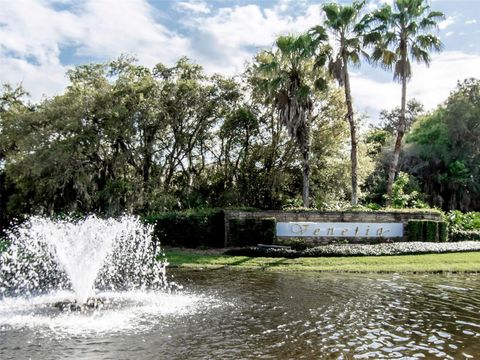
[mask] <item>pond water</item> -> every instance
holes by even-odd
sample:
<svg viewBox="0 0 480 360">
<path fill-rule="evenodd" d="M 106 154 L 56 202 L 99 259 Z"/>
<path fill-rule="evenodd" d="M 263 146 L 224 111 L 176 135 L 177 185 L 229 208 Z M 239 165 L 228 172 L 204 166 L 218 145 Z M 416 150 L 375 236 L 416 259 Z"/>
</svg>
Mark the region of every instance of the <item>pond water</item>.
<svg viewBox="0 0 480 360">
<path fill-rule="evenodd" d="M 480 275 L 416 275 L 253 272 L 217 270 L 207 271 L 190 271 L 170 268 L 168 275 L 184 288 L 171 293 L 151 292 L 102 293 L 98 295 L 106 303 L 103 309 L 84 313 L 59 311 L 51 305 L 69 296 L 61 292 L 30 298 L 6 298 L 0 301 L 0 359 L 240 359 L 244 358 L 267 359 L 297 359 L 432 358 L 451 359 L 480 358 Z"/>
</svg>

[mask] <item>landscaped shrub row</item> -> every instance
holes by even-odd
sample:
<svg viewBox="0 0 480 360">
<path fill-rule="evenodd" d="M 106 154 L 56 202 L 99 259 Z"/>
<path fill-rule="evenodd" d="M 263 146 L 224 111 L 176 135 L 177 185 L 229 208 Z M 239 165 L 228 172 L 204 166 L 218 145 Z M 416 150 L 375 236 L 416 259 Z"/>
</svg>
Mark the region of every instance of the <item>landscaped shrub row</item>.
<svg viewBox="0 0 480 360">
<path fill-rule="evenodd" d="M 457 241 L 455 242 L 462 241 L 480 241 L 480 231 L 476 230 L 452 230 L 450 233 L 450 241 Z"/>
<path fill-rule="evenodd" d="M 200 210 L 180 212 L 170 212 L 146 217 L 146 222 L 154 225 L 154 236 L 155 240 L 160 242 L 161 245 L 165 245 L 183 247 L 224 247 L 224 212 L 220 209 L 206 209 Z"/>
<path fill-rule="evenodd" d="M 447 223 L 443 222 L 434 221 L 428 220 L 410 220 L 408 223 L 408 240 L 411 241 L 441 242 L 445 242 L 448 240 L 447 231 Z"/>
<path fill-rule="evenodd" d="M 182 212 L 170 212 L 146 217 L 146 222 L 154 225 L 154 238 L 163 245 L 194 248 L 199 247 L 223 247 L 225 243 L 225 216 L 223 210 L 219 209 L 203 209 L 199 210 Z M 276 237 L 276 222 L 275 218 L 251 219 L 231 219 L 229 222 L 229 232 L 230 236 L 229 241 L 229 246 L 247 246 L 256 245 L 259 243 L 272 244 Z"/>
<path fill-rule="evenodd" d="M 276 222 L 275 218 L 251 219 L 229 219 L 229 229 L 230 235 L 229 242 L 229 246 L 247 246 L 256 245 L 260 243 L 267 244 L 273 244 L 276 238 Z"/>
<path fill-rule="evenodd" d="M 266 248 L 259 248 L 255 247 L 231 249 L 225 252 L 226 255 L 260 257 L 282 257 L 287 258 L 310 257 L 325 257 L 348 256 L 372 256 L 403 255 L 456 252 L 475 251 L 480 251 L 480 241 L 465 241 L 467 242 L 452 243 L 409 242 L 386 243 L 371 245 L 359 244 L 337 245 L 324 245 L 299 251 L 288 249 Z"/>
<path fill-rule="evenodd" d="M 471 212 L 463 213 L 459 211 L 455 210 L 456 211 L 451 211 L 445 216 L 449 226 L 449 235 L 450 241 L 457 241 L 480 240 L 480 212 Z"/>
</svg>

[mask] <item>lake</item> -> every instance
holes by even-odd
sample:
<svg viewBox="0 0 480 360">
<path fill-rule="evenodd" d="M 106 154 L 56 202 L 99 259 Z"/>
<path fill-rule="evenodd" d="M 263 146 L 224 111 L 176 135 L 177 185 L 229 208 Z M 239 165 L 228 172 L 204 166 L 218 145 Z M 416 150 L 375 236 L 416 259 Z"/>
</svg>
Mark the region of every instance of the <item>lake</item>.
<svg viewBox="0 0 480 360">
<path fill-rule="evenodd" d="M 250 359 L 322 359 L 437 358 L 448 359 L 480 358 L 480 274 L 425 275 L 359 274 L 217 270 L 200 271 L 168 269 L 169 279 L 184 287 L 170 292 L 105 292 L 97 295 L 106 303 L 103 309 L 81 313 L 60 311 L 51 304 L 71 296 L 65 291 L 29 298 L 6 298 L 0 301 L 0 359 Z"/>
</svg>

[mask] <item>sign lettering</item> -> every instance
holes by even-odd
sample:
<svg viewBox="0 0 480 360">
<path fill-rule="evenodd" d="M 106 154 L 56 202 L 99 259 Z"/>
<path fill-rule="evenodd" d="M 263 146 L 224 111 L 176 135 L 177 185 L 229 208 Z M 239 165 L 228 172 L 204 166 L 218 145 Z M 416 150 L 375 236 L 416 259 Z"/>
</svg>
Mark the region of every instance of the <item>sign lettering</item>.
<svg viewBox="0 0 480 360">
<path fill-rule="evenodd" d="M 278 222 L 276 226 L 277 236 L 282 237 L 367 237 L 403 237 L 403 223 L 331 223 L 309 222 Z"/>
</svg>

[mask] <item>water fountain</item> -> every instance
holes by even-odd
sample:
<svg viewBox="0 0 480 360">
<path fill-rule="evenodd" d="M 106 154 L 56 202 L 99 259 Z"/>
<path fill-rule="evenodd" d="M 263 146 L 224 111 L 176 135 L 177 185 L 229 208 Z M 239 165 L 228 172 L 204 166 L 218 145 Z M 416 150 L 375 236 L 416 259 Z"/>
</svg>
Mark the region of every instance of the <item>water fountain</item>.
<svg viewBox="0 0 480 360">
<path fill-rule="evenodd" d="M 73 290 L 76 303 L 80 306 L 97 304 L 95 297 L 95 290 L 125 290 L 166 289 L 165 262 L 160 261 L 160 248 L 151 240 L 152 227 L 144 225 L 138 217 L 124 216 L 118 219 L 100 219 L 93 215 L 77 221 L 65 220 L 55 220 L 39 217 L 33 217 L 21 226 L 13 230 L 8 237 L 10 244 L 7 251 L 0 256 L 0 295 L 21 295 L 26 296 L 44 293 L 52 290 L 69 289 Z"/>
<path fill-rule="evenodd" d="M 56 220 L 40 217 L 33 217 L 9 232 L 7 239 L 9 244 L 0 255 L 0 344 L 11 338 L 21 341 L 26 333 L 35 333 L 34 338 L 63 338 L 67 336 L 102 336 L 109 334 L 146 331 L 162 322 L 163 316 L 187 314 L 206 303 L 204 297 L 183 291 L 181 286 L 172 281 L 167 281 L 166 270 L 167 262 L 160 248 L 152 239 L 153 226 L 146 225 L 136 216 L 102 219 L 92 215 L 82 219 L 74 220 L 70 219 Z M 0 347 L 0 358 L 4 358 Z"/>
</svg>

